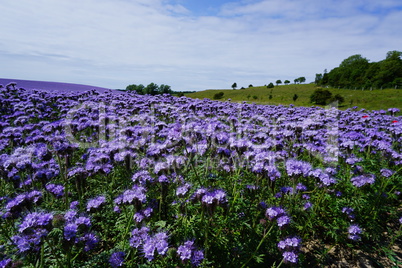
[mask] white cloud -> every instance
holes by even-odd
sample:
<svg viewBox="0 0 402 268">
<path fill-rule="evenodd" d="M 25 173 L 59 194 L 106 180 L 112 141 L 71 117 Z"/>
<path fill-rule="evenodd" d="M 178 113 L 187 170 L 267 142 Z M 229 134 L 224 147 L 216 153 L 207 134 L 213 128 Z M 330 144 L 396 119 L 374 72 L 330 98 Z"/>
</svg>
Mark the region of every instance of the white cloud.
<svg viewBox="0 0 402 268">
<path fill-rule="evenodd" d="M 382 60 L 388 50 L 400 50 L 402 39 L 399 33 L 402 18 L 399 1 L 327 1 L 303 0 L 237 1 L 223 6 L 218 16 L 195 16 L 178 1 L 156 0 L 79 0 L 64 1 L 42 0 L 18 0 L 14 1 L 0 0 L 2 8 L 0 42 L 0 60 L 8 62 L 0 67 L 2 77 L 86 83 L 116 88 L 132 83 L 148 83 L 152 82 L 170 84 L 175 90 L 201 90 L 207 88 L 229 88 L 234 81 L 240 86 L 267 84 L 278 79 L 293 79 L 300 76 L 306 76 L 308 81 L 313 80 L 316 73 L 335 68 L 344 58 L 358 53 L 374 61 Z"/>
</svg>

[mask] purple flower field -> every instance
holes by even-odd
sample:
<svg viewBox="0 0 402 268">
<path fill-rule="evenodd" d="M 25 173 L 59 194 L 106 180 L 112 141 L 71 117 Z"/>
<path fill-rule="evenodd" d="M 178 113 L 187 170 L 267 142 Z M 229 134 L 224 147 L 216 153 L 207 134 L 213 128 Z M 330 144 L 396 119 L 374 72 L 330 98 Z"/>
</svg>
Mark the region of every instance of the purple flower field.
<svg viewBox="0 0 402 268">
<path fill-rule="evenodd" d="M 151 96 L 105 90 L 44 90 L 10 84 L 0 87 L 0 267 L 273 267 L 286 266 L 305 267 L 330 266 L 337 262 L 329 253 L 331 249 L 341 249 L 351 256 L 349 266 L 358 265 L 353 255 L 363 252 L 371 257 L 372 262 L 385 266 L 402 264 L 395 248 L 401 246 L 402 136 L 402 116 L 398 108 L 372 112 L 356 108 L 343 111 L 334 108 L 270 106 L 173 97 L 169 95 Z"/>
</svg>

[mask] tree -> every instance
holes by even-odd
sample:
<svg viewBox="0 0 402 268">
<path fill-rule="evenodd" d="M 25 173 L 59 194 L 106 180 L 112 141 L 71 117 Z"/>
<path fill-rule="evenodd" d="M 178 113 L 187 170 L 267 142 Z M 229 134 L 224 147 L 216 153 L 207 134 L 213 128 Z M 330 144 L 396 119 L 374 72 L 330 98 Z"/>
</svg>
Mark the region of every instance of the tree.
<svg viewBox="0 0 402 268">
<path fill-rule="evenodd" d="M 298 99 L 298 95 L 296 94 L 294 94 L 293 99 L 293 101 L 296 101 Z"/>
<path fill-rule="evenodd" d="M 289 84 L 291 82 L 288 80 L 286 80 L 284 81 L 285 85 Z"/>
<path fill-rule="evenodd" d="M 221 92 L 214 94 L 213 99 L 218 100 L 218 99 L 222 99 L 224 95 L 224 92 Z"/>
<path fill-rule="evenodd" d="M 322 105 L 326 105 L 328 100 L 330 100 L 332 96 L 332 93 L 328 90 L 324 90 L 321 88 L 317 89 L 316 89 L 310 97 L 310 102 L 314 104 Z"/>
<path fill-rule="evenodd" d="M 158 92 L 161 94 L 170 94 L 174 92 L 172 91 L 170 86 L 168 85 L 161 84 L 158 89 Z"/>
<path fill-rule="evenodd" d="M 297 78 L 293 80 L 295 81 L 294 82 L 295 84 L 299 82 L 299 79 Z"/>
<path fill-rule="evenodd" d="M 251 83 L 248 87 L 250 88 L 254 86 L 252 85 Z"/>
<path fill-rule="evenodd" d="M 331 103 L 336 102 L 340 105 L 340 104 L 344 103 L 345 100 L 344 97 L 339 94 L 336 94 L 335 96 L 331 98 L 329 102 Z"/>
<path fill-rule="evenodd" d="M 281 80 L 277 80 L 276 83 L 277 86 L 283 82 Z"/>
<path fill-rule="evenodd" d="M 299 83 L 304 83 L 306 80 L 306 78 L 304 77 L 299 77 L 298 80 Z"/>
<path fill-rule="evenodd" d="M 274 88 L 274 84 L 272 82 L 268 84 L 270 85 L 267 86 L 267 88 Z"/>
<path fill-rule="evenodd" d="M 237 83 L 236 82 L 232 84 L 232 88 L 234 91 L 237 87 Z"/>
<path fill-rule="evenodd" d="M 321 74 L 316 74 L 315 80 L 315 84 L 318 85 L 320 84 L 323 78 L 323 75 Z"/>
<path fill-rule="evenodd" d="M 144 85 L 140 84 L 139 85 L 133 84 L 132 85 L 128 85 L 126 88 L 127 91 L 134 91 L 138 94 L 142 94 L 141 95 L 145 94 L 144 91 L 144 87 L 145 89 Z"/>
<path fill-rule="evenodd" d="M 144 90 L 145 94 L 156 95 L 158 92 L 158 87 L 159 89 L 158 85 L 152 82 L 148 85 L 147 86 Z"/>
</svg>

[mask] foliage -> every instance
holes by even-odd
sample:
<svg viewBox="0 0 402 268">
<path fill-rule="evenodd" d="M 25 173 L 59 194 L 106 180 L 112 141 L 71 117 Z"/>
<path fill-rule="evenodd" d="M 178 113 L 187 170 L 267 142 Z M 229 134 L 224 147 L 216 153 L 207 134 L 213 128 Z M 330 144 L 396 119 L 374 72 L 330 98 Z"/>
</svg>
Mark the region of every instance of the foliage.
<svg viewBox="0 0 402 268">
<path fill-rule="evenodd" d="M 333 69 L 328 73 L 323 75 L 322 80 L 316 77 L 321 85 L 328 85 L 333 87 L 348 88 L 360 88 L 367 89 L 378 88 L 376 89 L 385 88 L 391 88 L 402 87 L 401 81 L 402 77 L 402 60 L 401 58 L 402 52 L 396 51 L 389 51 L 386 56 L 386 59 L 378 62 L 368 62 L 370 61 L 359 54 L 353 55 L 342 61 L 342 63 L 337 67 Z"/>
<path fill-rule="evenodd" d="M 274 84 L 272 82 L 268 84 L 267 88 L 274 88 Z"/>
<path fill-rule="evenodd" d="M 233 83 L 232 85 L 232 89 L 235 90 L 237 87 L 237 83 Z"/>
<path fill-rule="evenodd" d="M 277 86 L 283 82 L 281 80 L 277 80 L 276 83 Z"/>
<path fill-rule="evenodd" d="M 310 102 L 314 104 L 322 105 L 326 105 L 328 102 L 332 97 L 332 93 L 328 90 L 327 89 L 323 90 L 322 88 L 317 88 L 310 97 Z"/>
<path fill-rule="evenodd" d="M 218 100 L 218 99 L 222 99 L 224 95 L 224 92 L 221 92 L 214 94 L 213 99 Z"/>
<path fill-rule="evenodd" d="M 170 86 L 163 84 L 162 83 L 159 87 L 158 85 L 154 83 L 151 83 L 145 87 L 144 85 L 140 84 L 139 85 L 133 84 L 127 86 L 126 89 L 128 91 L 134 92 L 134 91 L 138 94 L 143 95 L 147 94 L 151 95 L 164 94 L 172 94 L 173 92 Z"/>
<path fill-rule="evenodd" d="M 297 83 L 303 83 L 307 80 L 306 79 L 305 77 L 301 77 L 294 79 L 294 81 L 295 85 Z"/>
</svg>

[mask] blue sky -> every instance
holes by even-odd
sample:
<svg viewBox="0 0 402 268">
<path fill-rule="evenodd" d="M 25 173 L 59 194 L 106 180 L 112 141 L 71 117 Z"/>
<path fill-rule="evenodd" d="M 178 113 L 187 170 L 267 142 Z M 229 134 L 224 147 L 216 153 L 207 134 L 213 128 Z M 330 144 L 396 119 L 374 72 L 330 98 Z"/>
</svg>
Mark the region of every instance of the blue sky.
<svg viewBox="0 0 402 268">
<path fill-rule="evenodd" d="M 359 53 L 371 61 L 383 60 L 389 50 L 402 50 L 402 1 L 398 0 L 253 0 L 232 1 L 212 0 L 197 1 L 179 0 L 17 0 L 0 0 L 1 13 L 0 20 L 0 77 L 7 78 L 78 83 L 115 88 L 124 88 L 129 84 L 145 84 L 154 83 L 171 85 L 174 90 L 196 90 L 228 88 L 235 82 L 240 86 L 263 85 L 280 79 L 293 81 L 296 77 L 305 76 L 308 82 L 313 81 L 316 74 L 337 67 L 343 59 Z"/>
</svg>

